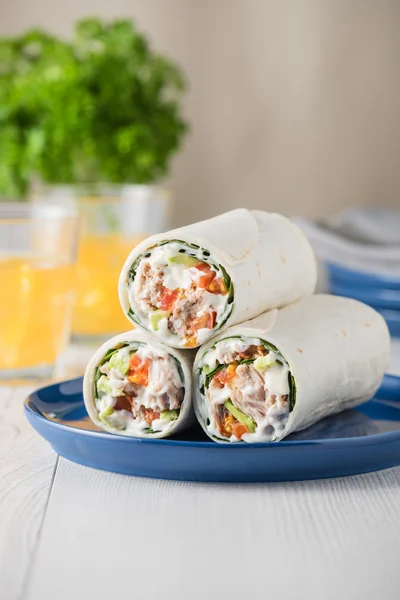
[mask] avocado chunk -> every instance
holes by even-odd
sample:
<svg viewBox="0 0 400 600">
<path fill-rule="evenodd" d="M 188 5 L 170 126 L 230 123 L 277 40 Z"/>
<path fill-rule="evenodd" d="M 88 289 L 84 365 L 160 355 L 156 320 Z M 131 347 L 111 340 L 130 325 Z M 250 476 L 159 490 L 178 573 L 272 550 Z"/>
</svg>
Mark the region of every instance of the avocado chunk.
<svg viewBox="0 0 400 600">
<path fill-rule="evenodd" d="M 168 318 L 170 314 L 168 311 L 158 310 L 157 310 L 152 313 L 151 313 L 149 318 L 150 320 L 150 324 L 153 331 L 158 331 L 160 321 L 165 318 Z"/>
<path fill-rule="evenodd" d="M 268 355 L 264 356 L 260 356 L 255 360 L 254 364 L 254 368 L 261 373 L 265 373 L 269 368 L 276 364 L 276 357 L 274 353 L 270 352 Z"/>
<path fill-rule="evenodd" d="M 104 423 L 107 425 L 109 424 L 107 418 L 109 416 L 113 414 L 114 412 L 114 408 L 111 406 L 109 406 L 99 413 L 99 419 Z"/>
<path fill-rule="evenodd" d="M 244 413 L 239 409 L 233 405 L 233 403 L 228 399 L 224 404 L 225 407 L 238 421 L 246 426 L 250 433 L 254 433 L 256 429 L 257 425 L 255 421 L 248 415 Z"/>
<path fill-rule="evenodd" d="M 109 369 L 114 369 L 118 371 L 124 376 L 129 370 L 129 357 L 125 354 L 118 352 L 113 354 L 110 359 L 108 365 Z"/>
<path fill-rule="evenodd" d="M 192 267 L 200 263 L 201 262 L 198 258 L 185 254 L 181 253 L 177 255 L 169 258 L 168 257 L 168 262 L 174 264 L 181 264 L 186 266 L 187 267 Z"/>
<path fill-rule="evenodd" d="M 179 415 L 179 411 L 178 409 L 175 409 L 171 410 L 166 410 L 161 412 L 160 415 L 162 420 L 171 421 L 177 419 Z"/>
</svg>

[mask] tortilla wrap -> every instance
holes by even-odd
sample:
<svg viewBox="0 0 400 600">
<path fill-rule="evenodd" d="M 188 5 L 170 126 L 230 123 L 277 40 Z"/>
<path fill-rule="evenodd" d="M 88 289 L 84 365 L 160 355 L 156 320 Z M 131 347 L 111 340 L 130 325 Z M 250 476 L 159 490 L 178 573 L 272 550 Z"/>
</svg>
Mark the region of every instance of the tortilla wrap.
<svg viewBox="0 0 400 600">
<path fill-rule="evenodd" d="M 217 331 L 252 318 L 268 310 L 284 306 L 313 293 L 316 285 L 317 271 L 315 258 L 308 240 L 297 226 L 284 216 L 255 210 L 237 209 L 214 218 L 150 237 L 134 248 L 124 264 L 119 281 L 119 296 L 124 312 L 131 323 L 154 333 L 157 338 L 173 347 L 197 347 L 204 343 Z"/>
<path fill-rule="evenodd" d="M 284 308 L 266 313 L 255 319 L 230 328 L 214 338 L 198 351 L 194 365 L 194 400 L 196 416 L 206 433 L 217 441 L 231 441 L 260 442 L 279 441 L 292 432 L 301 430 L 327 416 L 358 405 L 372 397 L 377 390 L 390 360 L 390 338 L 387 326 L 382 316 L 370 307 L 352 299 L 326 295 L 314 295 Z"/>
</svg>

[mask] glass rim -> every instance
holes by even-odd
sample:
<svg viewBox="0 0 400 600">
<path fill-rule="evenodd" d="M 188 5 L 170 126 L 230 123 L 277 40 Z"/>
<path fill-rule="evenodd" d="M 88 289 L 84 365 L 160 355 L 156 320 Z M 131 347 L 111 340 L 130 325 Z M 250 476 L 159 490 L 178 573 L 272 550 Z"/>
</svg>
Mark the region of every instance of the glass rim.
<svg viewBox="0 0 400 600">
<path fill-rule="evenodd" d="M 0 202 L 0 224 L 14 224 L 18 222 L 30 222 L 39 219 L 47 220 L 78 219 L 78 212 L 76 208 L 70 205 L 63 205 L 57 202 L 54 202 L 50 201 L 39 201 L 34 203 L 28 202 Z"/>
<path fill-rule="evenodd" d="M 128 183 L 115 184 L 102 182 L 97 183 L 57 184 L 42 184 L 33 188 L 32 195 L 39 199 L 43 197 L 51 199 L 51 198 L 62 199 L 67 198 L 80 199 L 81 195 L 85 199 L 91 199 L 96 200 L 115 196 L 116 199 L 127 198 L 138 193 L 151 192 L 163 195 L 167 197 L 171 196 L 171 191 L 169 187 L 163 184 L 157 183 L 142 184 Z"/>
</svg>

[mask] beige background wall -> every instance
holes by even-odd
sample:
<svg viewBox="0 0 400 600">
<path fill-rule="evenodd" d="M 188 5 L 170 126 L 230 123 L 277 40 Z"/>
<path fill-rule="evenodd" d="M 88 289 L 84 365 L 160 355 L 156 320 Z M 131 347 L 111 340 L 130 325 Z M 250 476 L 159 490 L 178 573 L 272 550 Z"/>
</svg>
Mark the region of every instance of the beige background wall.
<svg viewBox="0 0 400 600">
<path fill-rule="evenodd" d="M 177 222 L 181 223 L 217 213 L 228 208 L 245 205 L 317 217 L 351 204 L 380 204 L 400 208 L 400 1 L 394 0 L 0 0 L 0 34 L 13 33 L 34 25 L 44 26 L 67 36 L 74 20 L 82 16 L 97 14 L 105 17 L 132 16 L 151 37 L 156 47 L 174 56 L 187 71 L 192 86 L 184 108 L 193 126 L 182 154 L 175 160 L 172 180 L 178 203 Z"/>
</svg>

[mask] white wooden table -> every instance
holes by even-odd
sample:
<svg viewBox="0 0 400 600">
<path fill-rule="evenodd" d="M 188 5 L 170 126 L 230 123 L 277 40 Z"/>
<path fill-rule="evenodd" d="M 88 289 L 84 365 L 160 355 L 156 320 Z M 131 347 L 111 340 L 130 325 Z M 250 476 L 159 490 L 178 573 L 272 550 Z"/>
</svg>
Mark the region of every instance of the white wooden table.
<svg viewBox="0 0 400 600">
<path fill-rule="evenodd" d="M 269 598 L 306 600 L 398 600 L 400 596 L 400 468 L 343 479 L 281 484 L 237 485 L 198 484 L 148 480 L 111 474 L 79 466 L 57 457 L 46 442 L 37 435 L 24 418 L 22 402 L 32 388 L 0 386 L 0 600 L 112 600 L 116 599 L 201 600 L 263 600 Z M 81 371 L 86 357 L 75 349 L 71 354 L 75 360 L 68 375 Z"/>
</svg>

